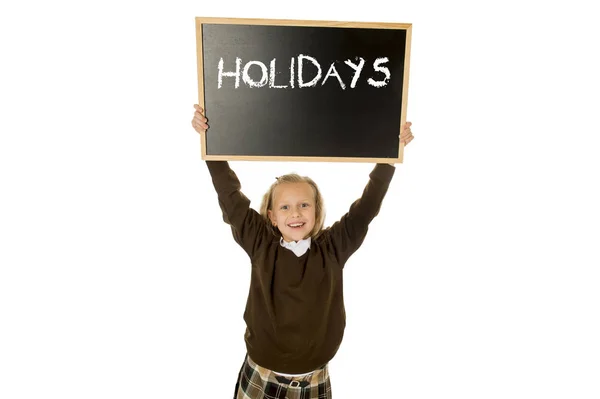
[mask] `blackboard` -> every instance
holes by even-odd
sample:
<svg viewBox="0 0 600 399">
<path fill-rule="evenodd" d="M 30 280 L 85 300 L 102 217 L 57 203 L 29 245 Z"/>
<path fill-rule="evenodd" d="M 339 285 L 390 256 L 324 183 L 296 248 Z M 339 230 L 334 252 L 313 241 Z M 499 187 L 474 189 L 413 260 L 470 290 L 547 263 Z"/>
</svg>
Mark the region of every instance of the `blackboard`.
<svg viewBox="0 0 600 399">
<path fill-rule="evenodd" d="M 399 139 L 400 130 L 406 119 L 411 34 L 412 24 L 252 19 L 199 18 L 195 19 L 198 66 L 199 103 L 205 110 L 211 128 L 201 138 L 202 158 L 206 160 L 261 160 L 374 162 L 402 163 L 403 147 Z"/>
</svg>

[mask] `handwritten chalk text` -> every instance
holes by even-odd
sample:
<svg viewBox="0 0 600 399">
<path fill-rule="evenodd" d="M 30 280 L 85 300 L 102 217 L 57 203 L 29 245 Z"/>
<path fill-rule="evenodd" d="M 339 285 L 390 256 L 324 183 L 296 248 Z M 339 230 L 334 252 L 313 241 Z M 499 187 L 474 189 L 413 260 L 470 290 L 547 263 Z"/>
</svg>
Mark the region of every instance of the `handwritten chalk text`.
<svg viewBox="0 0 600 399">
<path fill-rule="evenodd" d="M 223 78 L 235 78 L 234 88 L 239 88 L 240 80 L 249 87 L 256 88 L 267 86 L 271 88 L 281 89 L 290 88 L 305 88 L 316 87 L 320 81 L 322 87 L 328 80 L 337 81 L 342 90 L 346 90 L 346 84 L 340 75 L 336 66 L 337 61 L 331 63 L 323 77 L 323 69 L 317 59 L 307 55 L 301 54 L 290 59 L 288 84 L 275 84 L 277 60 L 273 58 L 269 64 L 269 68 L 264 62 L 252 60 L 242 65 L 242 58 L 236 57 L 234 70 L 225 70 L 224 61 L 221 56 L 218 65 L 218 88 L 223 88 Z M 373 72 L 384 75 L 382 80 L 376 80 L 372 77 L 367 78 L 367 83 L 371 86 L 377 88 L 385 87 L 391 79 L 390 69 L 383 65 L 390 61 L 387 57 L 376 58 L 373 64 Z M 365 59 L 361 57 L 356 57 L 354 62 L 350 59 L 343 62 L 355 72 L 350 83 L 350 88 L 355 88 L 364 68 Z M 305 76 L 305 66 L 311 64 L 316 70 L 316 74 L 308 82 Z M 259 72 L 260 79 L 256 80 L 249 75 L 251 67 L 254 71 L 254 77 Z"/>
</svg>

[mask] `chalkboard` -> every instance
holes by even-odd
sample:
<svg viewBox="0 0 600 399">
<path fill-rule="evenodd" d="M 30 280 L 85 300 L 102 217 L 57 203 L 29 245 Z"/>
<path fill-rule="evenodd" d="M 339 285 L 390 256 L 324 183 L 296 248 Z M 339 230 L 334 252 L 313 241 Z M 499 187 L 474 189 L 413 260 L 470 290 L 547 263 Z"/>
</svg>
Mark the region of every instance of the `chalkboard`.
<svg viewBox="0 0 600 399">
<path fill-rule="evenodd" d="M 406 118 L 411 32 L 412 24 L 251 19 L 198 18 L 196 22 L 196 35 L 198 66 L 199 104 L 205 109 L 210 128 L 201 141 L 202 158 L 206 160 L 269 160 L 286 161 L 402 162 L 403 150 L 399 135 Z"/>
</svg>

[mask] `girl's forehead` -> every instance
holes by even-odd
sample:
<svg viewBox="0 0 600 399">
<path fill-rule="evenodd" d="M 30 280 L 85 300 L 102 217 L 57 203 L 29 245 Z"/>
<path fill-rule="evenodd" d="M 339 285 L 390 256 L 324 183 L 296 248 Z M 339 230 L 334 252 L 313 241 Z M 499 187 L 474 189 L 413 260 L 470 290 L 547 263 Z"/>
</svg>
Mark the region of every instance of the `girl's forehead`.
<svg viewBox="0 0 600 399">
<path fill-rule="evenodd" d="M 274 199 L 275 201 L 288 199 L 292 199 L 298 197 L 302 197 L 301 199 L 314 199 L 314 192 L 312 187 L 308 183 L 304 182 L 299 182 L 297 183 L 283 183 L 276 186 L 273 193 Z"/>
</svg>

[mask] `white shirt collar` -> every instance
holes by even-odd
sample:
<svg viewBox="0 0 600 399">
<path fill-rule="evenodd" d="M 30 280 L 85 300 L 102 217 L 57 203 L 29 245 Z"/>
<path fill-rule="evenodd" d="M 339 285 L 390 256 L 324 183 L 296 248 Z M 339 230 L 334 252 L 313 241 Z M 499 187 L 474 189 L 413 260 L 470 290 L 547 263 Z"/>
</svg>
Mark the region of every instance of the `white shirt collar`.
<svg viewBox="0 0 600 399">
<path fill-rule="evenodd" d="M 281 246 L 290 250 L 298 257 L 302 256 L 309 249 L 311 242 L 311 237 L 298 241 L 286 242 L 281 236 L 280 242 Z"/>
</svg>

